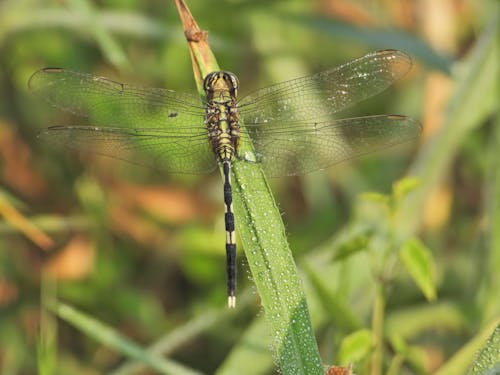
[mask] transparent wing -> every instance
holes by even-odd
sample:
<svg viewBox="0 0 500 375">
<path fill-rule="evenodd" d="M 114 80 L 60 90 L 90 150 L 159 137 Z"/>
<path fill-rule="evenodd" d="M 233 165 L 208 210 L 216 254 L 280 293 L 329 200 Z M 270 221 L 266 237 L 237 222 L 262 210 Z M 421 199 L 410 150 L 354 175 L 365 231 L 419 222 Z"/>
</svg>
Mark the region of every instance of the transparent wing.
<svg viewBox="0 0 500 375">
<path fill-rule="evenodd" d="M 29 86 L 33 93 L 53 106 L 82 117 L 88 117 L 89 123 L 103 126 L 56 126 L 45 130 L 38 136 L 43 140 L 80 151 L 100 154 L 170 172 L 183 173 L 199 173 L 212 171 L 216 164 L 207 139 L 207 131 L 204 125 L 204 110 L 198 97 L 174 92 L 169 90 L 150 88 L 142 88 L 120 83 L 104 78 L 58 68 L 48 68 L 37 71 L 30 79 Z"/>
<path fill-rule="evenodd" d="M 119 127 L 124 126 L 140 128 L 158 128 L 166 129 L 190 125 L 203 127 L 204 108 L 198 97 L 163 89 L 151 88 L 141 88 L 113 81 L 103 77 L 98 77 L 83 73 L 75 72 L 59 68 L 45 68 L 34 73 L 28 83 L 32 92 L 53 106 L 80 116 L 89 118 L 93 124 Z"/>
<path fill-rule="evenodd" d="M 412 64 L 410 57 L 401 51 L 393 50 L 385 50 L 371 53 L 329 70 L 305 77 L 291 80 L 258 90 L 242 99 L 239 103 L 239 110 L 240 116 L 246 126 L 258 125 L 262 124 L 268 127 L 281 122 L 298 121 L 304 121 L 327 120 L 330 115 L 353 105 L 384 90 L 396 80 L 405 75 L 410 69 Z"/>
<path fill-rule="evenodd" d="M 103 155 L 149 167 L 153 169 L 175 173 L 207 173 L 213 171 L 217 165 L 215 157 L 211 151 L 207 138 L 206 131 L 201 133 L 190 128 L 182 128 L 171 131 L 153 128 L 131 129 L 101 127 L 71 126 L 55 126 L 44 130 L 37 136 L 43 140 L 72 149 L 95 154 Z"/>
<path fill-rule="evenodd" d="M 418 137 L 421 131 L 421 127 L 419 123 L 405 116 L 393 115 L 382 115 L 365 117 L 344 119 L 326 122 L 302 122 L 270 123 L 266 126 L 248 127 L 244 130 L 252 140 L 255 155 L 238 155 L 243 159 L 253 160 L 260 163 L 268 175 L 273 176 L 298 175 L 329 167 L 334 164 L 365 154 L 384 149 L 391 146 L 414 140 Z"/>
</svg>

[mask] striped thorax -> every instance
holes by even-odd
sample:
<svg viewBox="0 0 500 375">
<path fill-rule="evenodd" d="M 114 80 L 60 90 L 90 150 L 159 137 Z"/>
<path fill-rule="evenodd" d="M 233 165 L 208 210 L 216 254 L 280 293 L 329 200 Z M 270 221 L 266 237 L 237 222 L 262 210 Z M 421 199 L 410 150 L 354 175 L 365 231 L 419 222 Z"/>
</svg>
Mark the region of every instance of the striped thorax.
<svg viewBox="0 0 500 375">
<path fill-rule="evenodd" d="M 222 71 L 218 72 L 213 72 L 207 75 L 204 81 L 204 89 L 206 93 L 206 123 L 208 130 L 209 141 L 213 150 L 221 162 L 232 161 L 237 152 L 240 137 L 236 99 L 238 87 L 238 82 L 237 78 L 234 74 L 227 72 Z"/>
</svg>

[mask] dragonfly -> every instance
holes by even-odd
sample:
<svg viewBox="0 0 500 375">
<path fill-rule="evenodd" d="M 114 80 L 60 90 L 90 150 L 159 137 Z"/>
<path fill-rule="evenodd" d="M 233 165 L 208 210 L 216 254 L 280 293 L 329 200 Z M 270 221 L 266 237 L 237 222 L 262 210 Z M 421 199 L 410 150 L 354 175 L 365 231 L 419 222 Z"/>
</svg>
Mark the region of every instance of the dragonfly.
<svg viewBox="0 0 500 375">
<path fill-rule="evenodd" d="M 421 127 L 417 121 L 403 115 L 381 115 L 347 118 L 336 118 L 337 113 L 382 91 L 408 73 L 413 62 L 406 53 L 396 50 L 383 50 L 370 53 L 328 70 L 262 88 L 238 98 L 239 82 L 235 75 L 226 71 L 210 72 L 204 79 L 204 99 L 198 95 L 179 93 L 167 89 L 138 87 L 91 75 L 59 68 L 44 68 L 34 73 L 29 80 L 30 90 L 50 105 L 87 119 L 88 125 L 53 125 L 37 135 L 41 139 L 79 151 L 95 153 L 143 165 L 169 173 L 210 173 L 218 167 L 222 170 L 225 212 L 227 293 L 229 307 L 236 306 L 236 249 L 235 224 L 232 200 L 231 169 L 234 162 L 258 163 L 266 174 L 273 177 L 299 175 L 326 168 L 334 164 L 395 145 L 414 140 L 420 135 Z"/>
</svg>

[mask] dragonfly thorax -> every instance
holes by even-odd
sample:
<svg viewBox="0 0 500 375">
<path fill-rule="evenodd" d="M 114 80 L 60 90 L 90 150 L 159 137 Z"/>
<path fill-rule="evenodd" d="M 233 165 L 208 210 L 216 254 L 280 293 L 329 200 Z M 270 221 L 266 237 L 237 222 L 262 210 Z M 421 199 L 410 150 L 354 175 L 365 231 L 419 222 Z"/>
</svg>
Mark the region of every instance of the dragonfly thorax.
<svg viewBox="0 0 500 375">
<path fill-rule="evenodd" d="M 221 162 L 231 161 L 237 152 L 240 135 L 240 129 L 238 115 L 236 98 L 238 86 L 238 81 L 235 75 L 231 73 L 223 71 L 209 73 L 205 78 L 204 83 L 204 87 L 206 95 L 206 112 L 205 121 L 208 131 L 209 141 L 213 151 Z"/>
</svg>

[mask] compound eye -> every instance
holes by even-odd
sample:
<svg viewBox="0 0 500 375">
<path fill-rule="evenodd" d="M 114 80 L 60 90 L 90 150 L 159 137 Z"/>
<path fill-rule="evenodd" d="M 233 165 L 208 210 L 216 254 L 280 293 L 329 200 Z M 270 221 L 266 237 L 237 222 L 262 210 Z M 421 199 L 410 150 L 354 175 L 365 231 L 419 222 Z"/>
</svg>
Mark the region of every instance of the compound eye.
<svg viewBox="0 0 500 375">
<path fill-rule="evenodd" d="M 229 72 L 225 74 L 225 79 L 229 82 L 231 83 L 232 88 L 236 90 L 239 86 L 239 82 L 236 76 L 232 73 Z"/>
<path fill-rule="evenodd" d="M 204 80 L 204 87 L 205 91 L 211 90 L 215 74 L 216 74 L 216 72 L 212 72 L 207 75 Z"/>
</svg>

